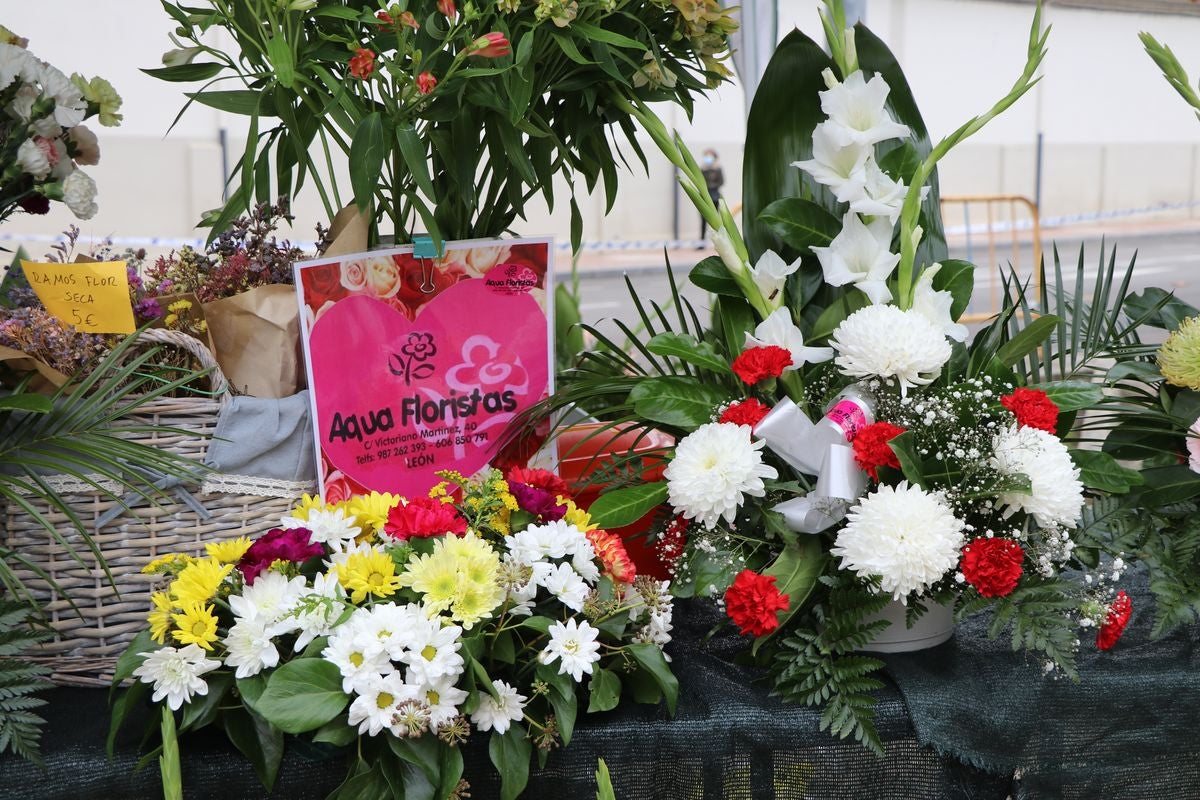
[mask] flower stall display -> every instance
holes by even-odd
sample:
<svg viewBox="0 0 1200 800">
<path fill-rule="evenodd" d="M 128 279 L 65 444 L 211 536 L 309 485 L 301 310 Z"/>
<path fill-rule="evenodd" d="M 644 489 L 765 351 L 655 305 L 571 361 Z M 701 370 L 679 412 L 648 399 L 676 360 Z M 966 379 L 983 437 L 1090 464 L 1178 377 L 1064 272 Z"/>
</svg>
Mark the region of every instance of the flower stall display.
<svg viewBox="0 0 1200 800">
<path fill-rule="evenodd" d="M 99 77 L 88 79 L 77 73 L 68 76 L 27 49 L 29 41 L 0 26 L 0 106 L 7 110 L 0 122 L 0 223 L 19 211 L 37 214 L 48 213 L 51 201 L 63 202 L 78 219 L 91 219 L 98 211 L 96 183 L 81 167 L 98 165 L 100 153 L 97 135 L 82 122 L 96 116 L 101 126 L 114 127 L 121 123 L 121 99 L 109 82 Z"/>
<path fill-rule="evenodd" d="M 864 26 L 847 28 L 841 3 L 830 0 L 821 12 L 832 56 L 797 30 L 780 44 L 750 109 L 742 228 L 725 205 L 711 202 L 695 159 L 643 104 L 625 105 L 680 170 L 680 182 L 711 225 L 717 254 L 694 267 L 691 281 L 714 294 L 712 326 L 704 326 L 688 300 L 673 292 L 677 314 L 640 315 L 646 333 L 627 353 L 594 332 L 609 347 L 585 356 L 544 411 L 575 407 L 624 427 L 631 416 L 678 439 L 661 481 L 629 480 L 591 505 L 594 520 L 612 528 L 663 504 L 662 538 L 678 556 L 671 590 L 679 596 L 717 597 L 784 699 L 824 707 L 823 727 L 882 751 L 872 721 L 872 694 L 882 662 L 859 651 L 905 647 L 906 630 L 927 615 L 946 614 L 947 626 L 921 643 L 934 645 L 952 633 L 949 615 L 991 610 L 993 637 L 1009 631 L 1014 648 L 1035 652 L 1044 670 L 1076 678 L 1075 653 L 1088 636 L 1103 650 L 1114 645 L 1132 610 L 1118 586 L 1131 553 L 1105 523 L 1110 503 L 1140 508 L 1144 478 L 1092 442 L 1145 404 L 1144 394 L 1129 398 L 1121 373 L 1106 372 L 1114 359 L 1139 371 L 1154 349 L 1137 341 L 1136 328 L 1164 304 L 1134 302 L 1112 263 L 1102 263 L 1095 296 L 1064 296 L 1061 270 L 1039 297 L 1029 296 L 1017 275 L 1003 276 L 1007 299 L 1003 312 L 975 335 L 958 320 L 971 301 L 974 265 L 948 258 L 937 203 L 937 162 L 1022 96 L 1035 82 L 1047 36 L 1035 14 L 1024 71 L 1007 96 L 934 146 L 902 74 L 887 47 Z"/>
<path fill-rule="evenodd" d="M 553 205 L 556 175 L 592 190 L 602 179 L 609 208 L 615 200 L 618 155 L 609 132 L 621 128 L 636 152 L 632 118 L 606 102 L 612 89 L 689 108 L 696 94 L 728 78 L 728 34 L 735 30 L 734 13 L 714 0 L 691 2 L 572 0 L 510 1 L 460 5 L 453 0 L 399 3 L 302 0 L 298 2 L 209 0 L 195 5 L 163 4 L 177 26 L 164 67 L 146 72 L 169 81 L 207 81 L 192 101 L 248 118 L 248 145 L 227 204 L 208 219 L 218 231 L 254 201 L 297 192 L 306 181 L 315 187 L 330 218 L 350 199 L 376 223 L 385 220 L 400 245 L 420 226 L 437 240 L 493 238 L 509 230 L 535 194 Z M 235 52 L 224 52 L 210 44 L 214 30 L 231 37 Z M 572 201 L 573 240 L 578 245 L 583 218 Z M 337 169 L 348 165 L 350 188 L 338 184 Z"/>
<path fill-rule="evenodd" d="M 473 734 L 488 736 L 490 757 L 501 777 L 504 798 L 521 794 L 534 750 L 543 762 L 550 748 L 569 744 L 585 698 L 587 712 L 610 710 L 627 691 L 640 701 L 675 705 L 678 686 L 661 648 L 671 639 L 672 601 L 668 583 L 637 575 L 620 539 L 597 528 L 555 475 L 541 470 L 513 469 L 506 477 L 496 469 L 471 480 L 451 471 L 427 496 L 357 495 L 333 504 L 309 498 L 259 539 L 212 543 L 205 558 L 165 556 L 145 568 L 162 579 L 144 631 L 123 657 L 117 677 L 137 680 L 117 706 L 114 724 L 148 691 L 166 716 L 181 710 L 180 731 L 222 724 L 270 789 L 287 734 L 346 749 L 352 769 L 341 791 L 375 797 L 405 791 L 431 797 L 467 796 L 459 744 Z"/>
</svg>

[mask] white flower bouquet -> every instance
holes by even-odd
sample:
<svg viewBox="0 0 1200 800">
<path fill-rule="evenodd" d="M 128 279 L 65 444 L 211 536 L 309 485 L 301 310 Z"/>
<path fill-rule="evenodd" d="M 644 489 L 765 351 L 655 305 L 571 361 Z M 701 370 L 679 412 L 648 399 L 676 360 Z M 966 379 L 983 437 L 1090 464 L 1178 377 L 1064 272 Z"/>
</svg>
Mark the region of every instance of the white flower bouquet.
<svg viewBox="0 0 1200 800">
<path fill-rule="evenodd" d="M 1021 97 L 1032 86 L 1046 49 L 1038 11 L 1031 32 L 1025 70 L 1007 96 L 936 145 L 931 143 L 901 71 L 885 45 L 864 27 L 847 28 L 841 3 L 829 0 L 822 16 L 833 56 L 797 30 L 783 40 L 764 76 L 749 115 L 741 227 L 724 204 L 710 202 L 694 158 L 645 106 L 627 105 L 680 172 L 682 186 L 712 227 L 716 254 L 691 270 L 691 282 L 714 295 L 711 326 L 704 326 L 686 298 L 674 292 L 675 314 L 642 312 L 639 326 L 649 332 L 625 352 L 593 329 L 605 349 L 585 355 L 542 411 L 573 407 L 625 427 L 630 416 L 678 438 L 661 481 L 626 481 L 591 506 L 593 520 L 612 529 L 664 505 L 669 512 L 659 530 L 664 550 L 678 556 L 671 588 L 677 595 L 717 597 L 784 699 L 825 707 L 823 727 L 881 750 L 871 711 L 881 660 L 860 655 L 890 628 L 885 606 L 910 626 L 931 610 L 994 611 L 993 637 L 1009 629 L 1014 648 L 1034 651 L 1045 669 L 1076 678 L 1075 657 L 1083 632 L 1091 631 L 1101 649 L 1112 647 L 1130 617 L 1129 599 L 1117 587 L 1125 566 L 1120 539 L 1089 506 L 1098 498 L 1138 495 L 1144 478 L 1103 451 L 1079 446 L 1118 421 L 1134 401 L 1105 391 L 1122 380 L 1105 372 L 1113 360 L 1145 360 L 1154 352 L 1131 333 L 1139 325 L 1121 310 L 1129 286 L 1104 265 L 1093 298 L 1083 298 L 1082 259 L 1075 297 L 1057 288 L 1032 298 L 1016 275 L 1006 274 L 1004 310 L 972 338 L 960 320 L 972 297 L 975 266 L 948 257 L 938 206 L 936 164 L 945 154 Z"/>
<path fill-rule="evenodd" d="M 50 200 L 63 201 L 78 219 L 93 218 L 98 209 L 95 199 L 97 193 L 95 181 L 78 167 L 98 164 L 100 153 L 96 135 L 82 121 L 97 115 L 102 126 L 119 126 L 121 98 L 106 80 L 96 77 L 89 80 L 76 73 L 69 77 L 55 67 L 37 58 L 27 48 L 28 42 L 0 26 L 0 140 L 0 223 L 19 210 L 39 214 L 48 213 Z"/>
<path fill-rule="evenodd" d="M 393 785 L 433 787 L 432 797 L 463 796 L 461 743 L 474 732 L 491 735 L 489 751 L 507 799 L 521 794 L 528 777 L 531 754 L 569 743 L 580 711 L 578 695 L 586 686 L 587 712 L 613 709 L 626 686 L 641 701 L 675 706 L 678 688 L 661 647 L 670 641 L 672 602 L 667 583 L 638 575 L 618 538 L 596 528 L 567 495 L 561 480 L 541 470 L 513 470 L 506 479 L 498 470 L 472 481 L 451 472 L 427 497 L 409 499 L 375 493 L 328 505 L 309 499 L 262 539 L 213 544 L 206 558 L 164 557 L 145 569 L 164 578 L 145 630 L 123 656 L 115 677 L 137 679 L 115 708 L 113 725 L 120 726 L 130 707 L 149 691 L 167 716 L 182 709 L 180 731 L 216 724 L 255 732 L 230 738 L 253 762 L 269 791 L 279 766 L 285 734 L 306 735 L 317 742 L 346 747 L 353 762 L 348 779 L 360 796 L 391 796 Z"/>
</svg>

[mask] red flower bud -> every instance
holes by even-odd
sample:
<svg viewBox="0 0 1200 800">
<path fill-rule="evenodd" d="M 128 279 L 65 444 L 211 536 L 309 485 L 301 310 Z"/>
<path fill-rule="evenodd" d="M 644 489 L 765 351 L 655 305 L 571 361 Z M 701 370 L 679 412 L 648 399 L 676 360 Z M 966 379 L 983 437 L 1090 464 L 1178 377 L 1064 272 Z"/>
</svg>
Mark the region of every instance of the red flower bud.
<svg viewBox="0 0 1200 800">
<path fill-rule="evenodd" d="M 418 90 L 422 95 L 428 95 L 435 89 L 438 84 L 438 80 L 431 72 L 425 71 L 417 75 L 416 82 Z"/>
<path fill-rule="evenodd" d="M 419 24 L 413 14 L 408 11 L 406 11 L 401 14 L 399 19 L 400 23 L 408 26 L 414 31 L 419 29 Z"/>
<path fill-rule="evenodd" d="M 364 48 L 359 48 L 349 62 L 350 72 L 353 77 L 364 80 L 370 77 L 375 68 L 374 61 L 376 54 L 371 50 Z"/>
<path fill-rule="evenodd" d="M 511 54 L 511 46 L 509 41 L 502 32 L 491 32 L 474 40 L 470 48 L 470 54 L 486 58 L 496 58 Z"/>
<path fill-rule="evenodd" d="M 437 7 L 440 12 L 448 18 L 452 19 L 457 16 L 457 8 L 454 0 L 437 0 Z"/>
</svg>

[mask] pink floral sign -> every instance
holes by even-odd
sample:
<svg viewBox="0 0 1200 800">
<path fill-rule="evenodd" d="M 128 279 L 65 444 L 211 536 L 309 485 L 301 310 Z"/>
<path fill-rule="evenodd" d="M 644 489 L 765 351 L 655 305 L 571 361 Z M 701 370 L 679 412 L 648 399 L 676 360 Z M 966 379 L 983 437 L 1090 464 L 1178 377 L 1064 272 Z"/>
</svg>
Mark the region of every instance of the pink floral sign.
<svg viewBox="0 0 1200 800">
<path fill-rule="evenodd" d="M 390 491 L 410 496 L 422 494 L 438 481 L 436 471 L 451 469 L 470 476 L 490 463 L 508 423 L 552 390 L 552 337 L 546 290 L 550 263 L 550 240 L 448 244 L 445 257 L 437 262 L 412 258 L 410 247 L 298 264 L 296 283 L 305 324 L 303 334 L 323 497 L 329 499 L 364 490 Z"/>
</svg>

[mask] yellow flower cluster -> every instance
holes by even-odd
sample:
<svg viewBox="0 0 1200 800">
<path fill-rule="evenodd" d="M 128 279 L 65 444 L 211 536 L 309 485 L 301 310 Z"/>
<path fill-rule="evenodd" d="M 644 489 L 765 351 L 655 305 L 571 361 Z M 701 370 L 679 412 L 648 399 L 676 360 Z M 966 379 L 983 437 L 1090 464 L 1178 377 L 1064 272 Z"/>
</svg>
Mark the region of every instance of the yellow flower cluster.
<svg viewBox="0 0 1200 800">
<path fill-rule="evenodd" d="M 500 560 L 498 553 L 485 541 L 469 531 L 465 537 L 447 536 L 434 541 L 432 553 L 415 557 L 408 562 L 406 570 L 400 577 L 400 582 L 422 595 L 426 605 L 434 611 L 449 611 L 451 618 L 468 630 L 494 610 L 504 599 L 505 593 L 499 582 Z"/>
<path fill-rule="evenodd" d="M 168 634 L 179 644 L 196 644 L 209 651 L 217 639 L 217 621 L 212 600 L 217 596 L 222 584 L 233 569 L 233 565 L 250 545 L 250 540 L 243 537 L 237 540 L 206 545 L 209 558 L 193 558 L 186 556 L 166 556 L 151 563 L 143 571 L 175 570 L 177 564 L 184 563 L 167 590 L 153 593 L 151 597 L 152 608 L 148 615 L 151 636 L 158 644 L 165 644 Z"/>
<path fill-rule="evenodd" d="M 564 505 L 568 508 L 563 517 L 566 522 L 576 527 L 583 533 L 598 529 L 598 525 L 592 523 L 590 515 L 587 511 L 577 506 L 575 502 L 569 498 L 558 496 L 556 502 L 560 505 Z"/>
<path fill-rule="evenodd" d="M 153 560 L 141 569 L 142 574 L 176 574 L 193 561 L 192 557 L 181 553 L 174 553 L 161 556 Z"/>
<path fill-rule="evenodd" d="M 394 595 L 401 585 L 400 580 L 395 573 L 395 564 L 388 552 L 372 549 L 351 553 L 344 563 L 337 565 L 336 570 L 339 583 L 350 593 L 352 603 L 363 603 L 369 596 L 382 599 Z"/>
<path fill-rule="evenodd" d="M 364 534 L 375 533 L 383 529 L 388 519 L 389 512 L 401 502 L 401 496 L 388 493 L 373 492 L 366 495 L 355 496 L 344 504 L 346 515 L 355 517 L 358 526 Z"/>
</svg>

